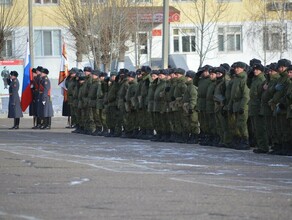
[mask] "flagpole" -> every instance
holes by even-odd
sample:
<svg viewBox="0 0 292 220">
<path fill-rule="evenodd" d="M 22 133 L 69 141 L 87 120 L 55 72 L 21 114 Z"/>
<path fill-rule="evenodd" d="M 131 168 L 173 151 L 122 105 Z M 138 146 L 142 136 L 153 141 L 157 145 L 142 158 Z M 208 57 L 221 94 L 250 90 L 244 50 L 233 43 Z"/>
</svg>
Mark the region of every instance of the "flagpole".
<svg viewBox="0 0 292 220">
<path fill-rule="evenodd" d="M 162 49 L 162 61 L 163 63 L 162 68 L 168 68 L 169 47 L 169 0 L 163 0 L 163 31 L 162 44 L 163 42 Z"/>
<path fill-rule="evenodd" d="M 32 11 L 32 1 L 30 0 L 28 0 L 28 11 L 29 27 L 29 43 L 30 49 L 29 47 L 30 52 L 31 66 L 32 67 L 34 67 L 34 55 L 33 51 L 34 53 L 33 46 L 33 28 Z"/>
</svg>

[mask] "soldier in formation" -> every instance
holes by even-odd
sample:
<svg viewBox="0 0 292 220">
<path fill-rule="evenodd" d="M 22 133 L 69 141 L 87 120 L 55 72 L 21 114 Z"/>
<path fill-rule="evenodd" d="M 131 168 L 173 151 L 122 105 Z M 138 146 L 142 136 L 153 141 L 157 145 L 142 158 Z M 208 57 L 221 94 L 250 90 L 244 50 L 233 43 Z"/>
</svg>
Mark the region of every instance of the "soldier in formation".
<svg viewBox="0 0 292 220">
<path fill-rule="evenodd" d="M 152 69 L 148 66 L 143 66 L 135 72 L 122 69 L 118 72 L 111 72 L 109 77 L 86 66 L 83 71 L 75 69 L 76 75 L 72 75 L 72 86 L 68 86 L 68 93 L 72 98 L 70 103 L 75 120 L 76 128 L 73 132 L 91 135 L 101 135 L 107 137 L 115 137 L 132 138 L 163 142 L 187 143 L 230 148 L 240 150 L 248 150 L 253 147 L 253 153 L 268 153 L 282 155 L 292 155 L 292 137 L 291 133 L 292 121 L 292 68 L 290 60 L 283 59 L 264 67 L 259 60 L 253 59 L 248 66 L 245 62 L 236 62 L 231 65 L 224 63 L 216 67 L 206 65 L 198 69 L 197 73 L 191 70 L 187 71 L 181 68 Z"/>
</svg>

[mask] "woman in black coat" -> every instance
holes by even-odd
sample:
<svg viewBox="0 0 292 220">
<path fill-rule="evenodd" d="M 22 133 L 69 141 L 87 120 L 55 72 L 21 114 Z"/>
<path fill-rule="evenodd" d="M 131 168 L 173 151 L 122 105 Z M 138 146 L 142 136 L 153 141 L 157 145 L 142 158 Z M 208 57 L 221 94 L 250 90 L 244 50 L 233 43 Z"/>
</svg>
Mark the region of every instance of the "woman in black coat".
<svg viewBox="0 0 292 220">
<path fill-rule="evenodd" d="M 10 74 L 10 78 L 8 82 L 9 86 L 9 97 L 8 114 L 8 118 L 14 118 L 14 126 L 9 129 L 18 129 L 19 127 L 20 117 L 23 117 L 23 115 L 21 107 L 20 100 L 18 92 L 19 88 L 19 82 L 17 78 L 18 77 L 18 73 L 15 71 L 11 71 Z"/>
</svg>

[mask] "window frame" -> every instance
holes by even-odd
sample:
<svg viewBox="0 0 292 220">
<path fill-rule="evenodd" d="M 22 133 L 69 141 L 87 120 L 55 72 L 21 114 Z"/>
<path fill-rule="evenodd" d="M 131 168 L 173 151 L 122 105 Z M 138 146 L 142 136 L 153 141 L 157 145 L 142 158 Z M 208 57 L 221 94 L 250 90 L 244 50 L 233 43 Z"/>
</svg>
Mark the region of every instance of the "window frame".
<svg viewBox="0 0 292 220">
<path fill-rule="evenodd" d="M 195 27 L 176 27 L 172 28 L 172 50 L 174 54 L 192 54 L 197 52 L 196 45 L 197 47 L 197 31 Z M 188 51 L 183 48 L 187 45 L 184 43 L 184 39 L 187 39 L 188 47 L 189 50 Z M 193 43 L 194 41 L 194 45 Z"/>
<path fill-rule="evenodd" d="M 13 32 L 6 32 L 4 38 L 4 44 L 3 49 L 4 50 L 0 51 L 2 57 L 6 58 L 10 58 L 13 57 L 14 53 L 13 55 L 13 47 L 14 39 L 13 41 L 14 37 Z M 8 45 L 8 42 L 10 42 L 10 45 Z M 11 48 L 8 48 L 9 47 Z"/>
<path fill-rule="evenodd" d="M 229 25 L 227 26 L 218 26 L 217 30 L 218 50 L 219 53 L 238 53 L 243 51 L 243 42 L 242 25 Z M 232 27 L 233 29 L 238 28 L 239 28 L 239 30 L 233 31 L 231 31 Z M 240 47 L 238 50 L 238 42 Z M 221 28 L 223 31 L 222 33 L 220 30 Z M 229 43 L 233 41 L 233 43 L 231 44 Z M 239 35 L 239 40 L 238 38 Z M 233 48 L 235 49 L 230 49 Z"/>
<path fill-rule="evenodd" d="M 282 51 L 280 50 L 287 51 L 288 49 L 288 41 L 287 36 L 288 38 L 287 28 L 287 24 L 285 24 L 283 28 L 282 28 L 280 24 L 268 24 L 268 25 L 263 27 L 263 50 L 270 52 L 277 52 Z M 278 34 L 278 36 L 274 37 L 272 37 L 276 34 Z M 282 33 L 279 33 L 280 30 L 282 30 Z M 278 39 L 278 40 L 276 43 L 275 40 Z M 265 32 L 268 31 L 268 33 Z M 281 40 L 281 41 L 279 40 L 280 38 Z"/>
<path fill-rule="evenodd" d="M 35 45 L 34 49 L 34 53 L 36 57 L 60 57 L 61 55 L 61 41 L 62 33 L 60 29 L 35 29 L 34 32 Z M 48 48 L 48 42 L 44 42 L 44 33 L 46 32 L 50 32 L 51 41 L 49 46 L 50 46 L 49 50 L 51 50 L 51 54 L 45 54 L 49 52 L 45 49 Z M 58 42 L 55 42 L 54 39 L 54 33 L 56 33 L 59 35 L 58 40 Z M 39 42 L 39 37 L 37 32 L 40 32 L 41 38 Z M 37 44 L 40 44 L 41 48 L 39 49 L 39 45 Z M 56 53 L 56 48 L 58 48 L 57 52 Z M 40 53 L 37 51 L 38 50 L 40 50 Z M 57 43 L 58 45 L 55 44 Z"/>
</svg>

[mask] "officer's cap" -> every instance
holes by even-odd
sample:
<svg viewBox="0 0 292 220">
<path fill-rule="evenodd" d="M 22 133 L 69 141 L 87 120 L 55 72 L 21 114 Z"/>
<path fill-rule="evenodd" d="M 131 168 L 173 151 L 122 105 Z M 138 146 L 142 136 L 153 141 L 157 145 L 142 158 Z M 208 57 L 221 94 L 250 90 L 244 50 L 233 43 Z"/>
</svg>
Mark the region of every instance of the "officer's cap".
<svg viewBox="0 0 292 220">
<path fill-rule="evenodd" d="M 169 74 L 171 74 L 175 73 L 175 69 L 173 68 L 169 68 L 168 71 Z"/>
<path fill-rule="evenodd" d="M 18 77 L 18 72 L 16 71 L 11 71 L 10 74 L 12 76 Z"/>
<path fill-rule="evenodd" d="M 292 65 L 289 65 L 287 69 L 287 71 L 292 71 Z"/>
<path fill-rule="evenodd" d="M 183 75 L 185 74 L 185 70 L 181 68 L 177 68 L 176 70 L 175 68 L 175 73 Z"/>
<path fill-rule="evenodd" d="M 291 61 L 287 59 L 280 59 L 277 64 L 277 66 L 278 68 L 282 66 L 285 67 L 289 67 L 287 66 L 291 65 Z"/>
<path fill-rule="evenodd" d="M 69 74 L 78 74 L 76 73 L 80 70 L 78 68 L 74 67 L 69 70 Z"/>
<path fill-rule="evenodd" d="M 92 68 L 90 66 L 86 66 L 86 68 L 85 66 L 83 71 L 86 72 L 92 72 Z"/>
<path fill-rule="evenodd" d="M 92 75 L 99 76 L 100 72 L 99 70 L 92 70 Z"/>
<path fill-rule="evenodd" d="M 159 75 L 160 71 L 158 70 L 152 70 L 151 73 L 151 75 Z"/>
<path fill-rule="evenodd" d="M 216 73 L 218 73 L 218 72 L 223 74 L 224 75 L 225 75 L 227 71 L 226 70 L 223 66 L 220 66 L 216 68 Z"/>
<path fill-rule="evenodd" d="M 229 64 L 228 63 L 224 63 L 219 65 L 221 66 L 219 67 L 223 67 L 226 71 L 227 74 L 229 72 L 231 68 Z"/>
<path fill-rule="evenodd" d="M 111 73 L 110 71 L 110 78 L 112 76 L 116 76 L 117 74 L 117 72 L 116 71 L 112 71 Z"/>
<path fill-rule="evenodd" d="M 217 72 L 217 68 L 216 67 L 212 67 L 210 68 L 209 69 L 209 73 L 216 73 Z"/>
<path fill-rule="evenodd" d="M 141 72 L 144 72 L 148 74 L 151 73 L 151 68 L 148 66 L 142 66 L 141 68 Z"/>
<path fill-rule="evenodd" d="M 128 76 L 128 77 L 135 78 L 136 76 L 136 72 L 132 71 L 129 71 Z"/>
<path fill-rule="evenodd" d="M 268 65 L 268 69 L 275 71 L 277 71 L 277 63 L 273 62 L 275 63 L 270 63 L 272 64 Z"/>
<path fill-rule="evenodd" d="M 141 73 L 141 69 L 137 69 L 136 71 L 136 75 L 140 75 Z"/>
<path fill-rule="evenodd" d="M 129 70 L 125 68 L 121 68 L 119 71 L 120 76 L 122 74 L 128 74 Z"/>
<path fill-rule="evenodd" d="M 265 68 L 262 64 L 256 63 L 258 64 L 254 64 L 253 66 L 253 70 L 257 69 L 261 71 L 262 72 L 264 72 Z"/>
<path fill-rule="evenodd" d="M 160 69 L 159 72 L 159 74 L 166 75 L 168 75 L 169 74 L 168 69 Z"/>
<path fill-rule="evenodd" d="M 41 72 L 43 68 L 42 66 L 38 66 L 36 69 L 36 70 Z"/>
<path fill-rule="evenodd" d="M 45 68 L 42 68 L 41 72 L 47 74 L 48 75 L 49 74 L 49 70 Z"/>
<path fill-rule="evenodd" d="M 193 78 L 194 78 L 196 73 L 193 71 L 192 70 L 188 70 L 186 73 L 186 77 Z"/>
<path fill-rule="evenodd" d="M 105 72 L 99 72 L 99 77 L 107 77 L 109 75 Z"/>
<path fill-rule="evenodd" d="M 250 60 L 249 65 L 253 67 L 255 64 L 261 64 L 261 61 L 255 58 L 254 58 Z"/>
<path fill-rule="evenodd" d="M 247 64 L 243 62 L 239 61 L 237 63 L 236 61 L 233 65 L 233 68 L 239 68 L 246 69 L 247 68 Z"/>
</svg>

